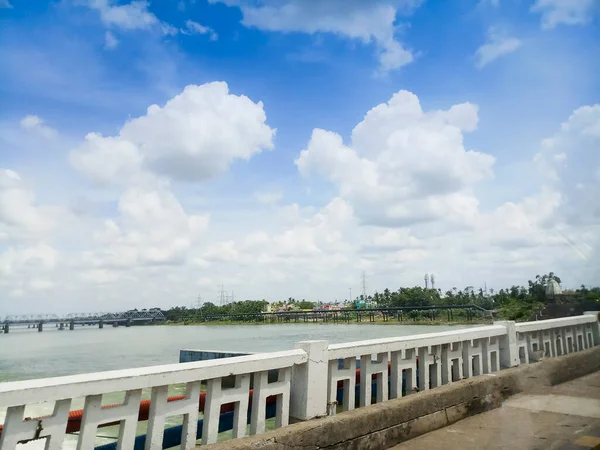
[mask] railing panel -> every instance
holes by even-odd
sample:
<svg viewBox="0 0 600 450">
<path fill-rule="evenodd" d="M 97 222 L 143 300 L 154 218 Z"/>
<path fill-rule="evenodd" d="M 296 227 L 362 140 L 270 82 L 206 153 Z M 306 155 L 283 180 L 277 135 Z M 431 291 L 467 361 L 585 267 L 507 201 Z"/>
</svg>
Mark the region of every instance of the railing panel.
<svg viewBox="0 0 600 450">
<path fill-rule="evenodd" d="M 594 327 L 598 327 L 597 318 L 593 315 L 584 315 L 563 318 L 521 323 L 516 324 L 517 342 L 521 364 L 525 364 L 545 358 L 558 356 L 584 350 L 600 344 L 600 342 L 594 342 Z"/>
<path fill-rule="evenodd" d="M 145 450 L 162 449 L 166 419 L 171 416 L 183 415 L 180 449 L 195 449 L 201 396 L 201 381 L 207 384 L 202 433 L 202 441 L 207 444 L 216 442 L 222 405 L 234 403 L 234 416 L 233 437 L 240 437 L 246 435 L 251 378 L 254 374 L 256 409 L 252 410 L 253 418 L 251 434 L 264 431 L 266 397 L 276 396 L 276 426 L 283 426 L 289 423 L 292 366 L 305 364 L 309 358 L 303 349 L 289 351 L 197 362 L 28 381 L 0 383 L 0 407 L 8 407 L 0 438 L 0 450 L 14 450 L 18 443 L 46 437 L 46 449 L 58 450 L 63 447 L 69 419 L 69 409 L 73 398 L 84 398 L 83 413 L 77 439 L 77 450 L 94 449 L 99 427 L 118 425 L 117 450 L 129 450 L 133 448 L 141 409 L 142 388 L 151 388 L 151 397 L 147 413 L 148 425 L 145 444 Z M 24 419 L 26 405 L 55 402 L 53 415 L 33 420 Z M 118 405 L 102 406 L 103 395 L 124 392 L 124 402 Z M 184 383 L 186 391 L 183 399 L 168 400 L 169 386 Z M 223 388 L 222 379 L 235 376 L 236 384 L 234 388 Z M 279 381 L 268 384 L 268 373 L 272 370 L 279 370 Z"/>
<path fill-rule="evenodd" d="M 328 404 L 335 404 L 338 383 L 343 381 L 344 391 L 343 410 L 354 409 L 355 363 L 360 359 L 360 407 L 372 404 L 372 377 L 375 377 L 376 402 L 384 401 L 388 398 L 398 398 L 409 393 L 431 389 L 464 378 L 499 370 L 500 366 L 500 351 L 499 338 L 507 334 L 505 325 L 488 326 L 437 333 L 433 333 L 397 338 L 378 339 L 341 344 L 334 344 L 329 346 Z M 336 408 L 329 407 L 328 414 L 334 415 Z M 343 367 L 339 366 L 339 360 L 343 360 Z M 375 362 L 372 355 L 376 355 Z"/>
</svg>

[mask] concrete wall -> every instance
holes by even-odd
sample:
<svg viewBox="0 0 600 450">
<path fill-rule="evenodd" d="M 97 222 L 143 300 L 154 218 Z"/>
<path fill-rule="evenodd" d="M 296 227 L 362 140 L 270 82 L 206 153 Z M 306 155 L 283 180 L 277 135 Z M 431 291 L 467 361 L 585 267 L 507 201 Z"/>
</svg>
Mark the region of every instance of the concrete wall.
<svg viewBox="0 0 600 450">
<path fill-rule="evenodd" d="M 531 364 L 480 376 L 450 384 L 417 394 L 342 413 L 332 417 L 321 418 L 295 424 L 259 435 L 213 445 L 212 450 L 240 450 L 244 449 L 279 450 L 315 450 L 319 449 L 344 450 L 375 450 L 384 449 L 420 435 L 448 425 L 475 414 L 498 407 L 507 396 L 520 392 L 539 392 L 548 387 L 600 370 L 600 346 L 591 349 Z"/>
</svg>

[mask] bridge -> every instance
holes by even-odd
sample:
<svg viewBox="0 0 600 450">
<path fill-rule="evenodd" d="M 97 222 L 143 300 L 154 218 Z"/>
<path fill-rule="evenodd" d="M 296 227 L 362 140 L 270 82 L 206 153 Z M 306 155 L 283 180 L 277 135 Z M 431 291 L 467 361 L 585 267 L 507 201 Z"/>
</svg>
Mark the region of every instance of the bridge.
<svg viewBox="0 0 600 450">
<path fill-rule="evenodd" d="M 161 310 L 157 308 L 152 309 L 130 310 L 125 312 L 111 313 L 70 313 L 64 316 L 53 314 L 21 315 L 8 315 L 4 319 L 0 319 L 0 324 L 4 334 L 9 333 L 11 326 L 24 326 L 37 328 L 40 333 L 43 329 L 45 324 L 55 324 L 59 330 L 64 330 L 67 323 L 70 330 L 74 330 L 75 325 L 98 325 L 100 329 L 106 324 L 116 327 L 122 324 L 128 327 L 134 324 L 150 324 L 163 322 L 166 318 Z"/>
<path fill-rule="evenodd" d="M 584 425 L 599 417 L 598 402 L 583 391 L 600 376 L 600 328 L 597 311 L 586 315 L 528 322 L 498 321 L 491 325 L 431 333 L 333 344 L 326 341 L 302 341 L 289 350 L 194 362 L 129 369 L 54 378 L 0 383 L 0 406 L 8 408 L 0 432 L 0 450 L 16 450 L 21 443 L 44 439 L 49 450 L 65 448 L 66 444 L 84 450 L 195 448 L 197 440 L 215 450 L 334 448 L 340 450 L 363 448 L 376 450 L 390 448 L 406 440 L 455 424 L 463 424 L 459 434 L 434 435 L 422 448 L 446 448 L 451 438 L 455 448 L 556 448 L 556 430 L 575 439 Z M 27 406 L 46 402 L 55 405 L 53 414 L 33 418 L 25 416 Z M 95 448 L 99 428 L 118 426 L 113 442 Z M 103 407 L 103 394 L 123 392 L 124 403 Z M 524 432 L 514 433 L 518 425 L 537 437 L 532 447 L 519 441 Z M 582 379 L 577 386 L 564 388 L 557 384 L 596 372 L 595 379 Z M 470 416 L 487 417 L 486 428 L 468 427 Z M 169 386 L 185 386 L 185 395 L 169 396 Z M 85 397 L 83 409 L 71 410 L 73 398 Z M 168 416 L 184 416 L 183 425 L 168 425 Z M 537 438 L 541 431 L 551 431 L 541 444 Z M 142 399 L 142 389 L 151 389 L 150 400 Z M 233 387 L 223 389 L 224 381 L 234 377 Z M 273 419 L 275 429 L 267 431 L 266 419 Z M 476 437 L 475 446 L 466 446 L 472 433 Z M 269 372 L 277 371 L 277 380 L 269 380 Z M 565 397 L 568 393 L 583 395 L 577 399 Z M 500 432 L 492 441 L 486 434 Z M 484 415 L 495 410 L 500 416 Z M 555 384 L 559 388 L 547 395 Z M 220 442 L 229 435 L 233 440 Z M 528 416 L 526 407 L 535 412 Z"/>
</svg>

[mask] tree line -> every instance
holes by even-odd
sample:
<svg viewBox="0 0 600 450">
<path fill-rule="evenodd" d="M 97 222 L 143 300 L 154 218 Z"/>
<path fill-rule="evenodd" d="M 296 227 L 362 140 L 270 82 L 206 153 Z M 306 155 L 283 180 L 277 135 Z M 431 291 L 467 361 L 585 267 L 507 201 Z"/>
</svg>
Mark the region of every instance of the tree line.
<svg viewBox="0 0 600 450">
<path fill-rule="evenodd" d="M 441 289 L 425 288 L 420 286 L 402 287 L 396 290 L 385 289 L 365 297 L 359 296 L 356 301 L 332 302 L 332 304 L 348 309 L 356 309 L 366 302 L 379 307 L 405 307 L 461 305 L 473 304 L 496 313 L 496 317 L 511 320 L 529 320 L 536 312 L 541 311 L 553 304 L 565 304 L 574 305 L 583 310 L 596 310 L 600 305 L 600 287 L 587 287 L 583 285 L 576 290 L 564 291 L 559 297 L 547 293 L 547 287 L 553 280 L 560 284 L 562 280 L 555 274 L 551 272 L 529 280 L 526 286 L 513 286 L 499 290 L 478 288 L 469 285 L 463 289 L 452 288 L 443 293 Z M 267 310 L 268 301 L 264 300 L 248 300 L 229 303 L 221 306 L 206 301 L 200 308 L 174 307 L 164 312 L 168 320 L 177 320 L 188 317 L 246 314 L 258 314 Z M 323 307 L 323 303 L 290 298 L 270 305 L 274 311 L 284 306 L 298 310 L 308 310 Z"/>
</svg>

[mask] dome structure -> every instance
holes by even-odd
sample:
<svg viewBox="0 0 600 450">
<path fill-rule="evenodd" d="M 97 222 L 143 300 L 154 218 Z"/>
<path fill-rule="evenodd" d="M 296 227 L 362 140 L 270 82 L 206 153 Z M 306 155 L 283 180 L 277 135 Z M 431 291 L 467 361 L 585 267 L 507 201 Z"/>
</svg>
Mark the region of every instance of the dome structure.
<svg viewBox="0 0 600 450">
<path fill-rule="evenodd" d="M 554 279 L 550 279 L 546 287 L 546 295 L 549 297 L 553 297 L 562 294 L 562 290 L 559 283 L 555 280 Z"/>
</svg>

